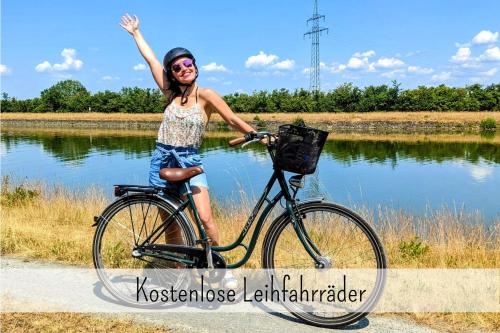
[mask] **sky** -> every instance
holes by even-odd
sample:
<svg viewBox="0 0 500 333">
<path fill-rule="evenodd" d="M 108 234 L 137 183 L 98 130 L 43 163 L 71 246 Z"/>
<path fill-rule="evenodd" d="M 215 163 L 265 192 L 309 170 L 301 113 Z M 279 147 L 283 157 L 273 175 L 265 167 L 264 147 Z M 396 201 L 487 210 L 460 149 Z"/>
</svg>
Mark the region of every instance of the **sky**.
<svg viewBox="0 0 500 333">
<path fill-rule="evenodd" d="M 168 0 L 99 0 L 74 1 L 2 0 L 1 5 L 1 50 L 0 65 L 1 91 L 20 99 L 38 97 L 43 90 L 64 79 L 78 80 L 92 93 L 105 90 L 118 91 L 123 87 L 156 88 L 155 83 L 131 36 L 119 26 L 121 14 L 136 14 L 140 20 L 140 30 L 160 61 L 169 49 L 178 46 L 187 47 L 195 54 L 200 71 L 199 86 L 212 88 L 224 95 L 236 92 L 250 93 L 260 90 L 309 88 L 309 71 L 311 52 L 311 40 L 303 37 L 310 28 L 305 21 L 313 15 L 313 0 L 174 1 Z M 320 25 L 330 30 L 320 38 L 321 89 L 327 91 L 347 82 L 360 86 L 389 84 L 396 79 L 403 89 L 435 85 L 462 86 L 477 83 L 484 85 L 500 82 L 500 0 L 416 0 L 412 1 L 378 0 L 319 0 L 319 12 L 326 17 Z"/>
</svg>

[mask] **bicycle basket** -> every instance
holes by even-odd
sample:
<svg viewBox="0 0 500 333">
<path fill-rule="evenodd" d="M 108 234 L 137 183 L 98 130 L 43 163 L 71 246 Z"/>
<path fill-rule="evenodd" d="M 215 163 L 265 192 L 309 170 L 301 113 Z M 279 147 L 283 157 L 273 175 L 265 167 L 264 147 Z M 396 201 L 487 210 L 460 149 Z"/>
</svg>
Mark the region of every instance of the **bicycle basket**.
<svg viewBox="0 0 500 333">
<path fill-rule="evenodd" d="M 278 135 L 278 139 L 275 158 L 275 166 L 282 170 L 300 174 L 311 174 L 315 171 L 319 157 L 328 135 L 328 132 L 312 128 L 292 125 L 283 125 L 279 127 Z"/>
</svg>

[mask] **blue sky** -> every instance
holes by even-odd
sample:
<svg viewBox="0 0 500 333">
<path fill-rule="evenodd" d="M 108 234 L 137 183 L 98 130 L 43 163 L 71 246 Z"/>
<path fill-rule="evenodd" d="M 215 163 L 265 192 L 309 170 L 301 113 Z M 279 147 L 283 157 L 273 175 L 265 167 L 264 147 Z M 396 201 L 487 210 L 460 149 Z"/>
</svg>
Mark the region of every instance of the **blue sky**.
<svg viewBox="0 0 500 333">
<path fill-rule="evenodd" d="M 92 92 L 107 90 L 117 91 L 126 86 L 155 87 L 154 82 L 130 35 L 119 26 L 120 16 L 127 12 L 139 16 L 141 31 L 161 61 L 166 51 L 175 46 L 185 46 L 195 53 L 200 70 L 199 84 L 213 88 L 222 94 L 239 91 L 250 93 L 257 90 L 309 88 L 310 40 L 302 38 L 308 27 L 305 22 L 313 13 L 313 0 L 263 1 L 208 1 L 192 0 L 187 2 L 163 0 L 64 1 L 2 0 L 1 5 L 1 91 L 18 98 L 31 98 L 60 80 L 71 78 L 80 81 Z M 500 1 L 496 0 L 423 0 L 413 1 L 373 0 L 319 0 L 319 11 L 327 17 L 323 24 L 330 32 L 321 38 L 321 90 L 329 90 L 347 81 L 361 87 L 373 84 L 388 84 L 396 78 L 405 90 L 420 85 L 439 85 L 462 86 L 474 83 L 488 84 L 500 82 Z"/>
</svg>

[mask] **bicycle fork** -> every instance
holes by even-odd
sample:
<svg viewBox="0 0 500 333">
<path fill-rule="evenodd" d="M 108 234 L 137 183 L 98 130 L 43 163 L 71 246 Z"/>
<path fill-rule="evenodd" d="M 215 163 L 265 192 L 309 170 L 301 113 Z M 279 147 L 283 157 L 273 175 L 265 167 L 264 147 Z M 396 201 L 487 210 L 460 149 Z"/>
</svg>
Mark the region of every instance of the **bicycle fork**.
<svg viewBox="0 0 500 333">
<path fill-rule="evenodd" d="M 291 218 L 293 227 L 304 248 L 314 261 L 317 268 L 329 268 L 331 265 L 331 258 L 324 256 L 322 256 L 319 249 L 315 246 L 307 232 L 302 220 L 303 217 L 300 212 L 294 200 L 288 201 L 287 199 L 286 204 L 287 210 Z"/>
</svg>

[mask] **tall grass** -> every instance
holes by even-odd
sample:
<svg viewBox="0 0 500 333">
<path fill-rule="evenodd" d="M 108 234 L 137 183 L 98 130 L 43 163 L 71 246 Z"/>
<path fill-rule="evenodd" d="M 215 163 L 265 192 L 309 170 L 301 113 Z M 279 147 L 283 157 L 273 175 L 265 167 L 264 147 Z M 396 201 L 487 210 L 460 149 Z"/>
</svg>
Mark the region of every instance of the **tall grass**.
<svg viewBox="0 0 500 333">
<path fill-rule="evenodd" d="M 92 266 L 91 251 L 92 238 L 95 230 L 92 226 L 94 216 L 99 215 L 110 202 L 101 189 L 90 188 L 83 192 L 71 191 L 62 187 L 47 188 L 39 184 L 11 186 L 4 177 L 1 196 L 1 233 L 0 250 L 2 255 L 9 254 L 51 260 L 56 260 L 79 265 Z M 386 207 L 371 208 L 363 207 L 352 207 L 373 226 L 381 238 L 391 267 L 408 268 L 412 267 L 433 268 L 495 268 L 500 266 L 500 216 L 489 225 L 485 224 L 480 212 L 470 213 L 445 207 L 434 209 L 428 207 L 424 215 L 416 216 L 403 210 Z M 238 237 L 254 203 L 242 193 L 242 197 L 238 202 L 222 204 L 213 202 L 214 218 L 219 227 L 223 243 L 228 243 Z M 260 254 L 258 248 L 248 266 L 253 267 L 260 267 Z M 228 254 L 228 260 L 233 262 L 241 257 L 242 251 L 236 251 Z M 270 225 L 271 215 L 266 222 L 266 227 Z"/>
<path fill-rule="evenodd" d="M 94 231 L 93 225 L 93 216 L 99 214 L 109 202 L 102 190 L 91 188 L 83 192 L 76 192 L 60 187 L 47 188 L 41 185 L 30 185 L 12 186 L 4 179 L 1 196 L 0 254 L 53 261 L 88 267 L 92 266 L 91 248 Z M 498 268 L 500 264 L 500 217 L 487 227 L 479 213 L 468 213 L 463 210 L 456 210 L 446 207 L 435 209 L 428 207 L 424 215 L 416 216 L 402 210 L 386 207 L 369 208 L 365 207 L 354 207 L 375 229 L 382 239 L 391 268 Z M 408 314 L 409 318 L 449 331 L 460 331 L 478 327 L 490 330 L 500 329 L 500 319 L 497 314 L 491 313 L 482 314 L 470 313 L 424 314 Z M 238 236 L 253 206 L 253 202 L 242 193 L 241 203 L 213 204 L 213 209 L 215 220 L 219 227 L 223 244 L 227 244 Z M 260 267 L 260 246 L 258 246 L 246 267 Z M 240 248 L 230 252 L 226 257 L 229 262 L 235 262 L 242 258 L 244 250 Z M 267 221 L 263 232 L 271 224 Z M 258 243 L 262 242 L 262 235 Z"/>
</svg>

